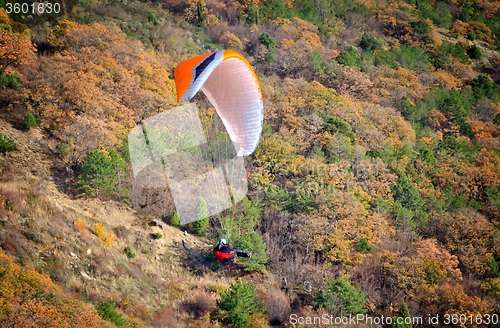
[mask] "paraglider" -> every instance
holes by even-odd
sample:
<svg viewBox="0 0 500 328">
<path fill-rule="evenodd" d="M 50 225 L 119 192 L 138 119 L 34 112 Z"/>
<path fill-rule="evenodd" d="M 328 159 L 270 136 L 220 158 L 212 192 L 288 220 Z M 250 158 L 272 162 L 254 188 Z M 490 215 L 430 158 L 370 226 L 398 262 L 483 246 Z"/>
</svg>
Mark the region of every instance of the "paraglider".
<svg viewBox="0 0 500 328">
<path fill-rule="evenodd" d="M 207 139 L 196 104 L 192 102 L 160 113 L 143 121 L 131 130 L 128 137 L 134 181 L 134 188 L 148 192 L 161 192 L 168 189 L 174 202 L 181 225 L 204 220 L 211 216 L 232 208 L 233 219 L 225 212 L 219 216 L 220 229 L 219 238 L 230 240 L 237 204 L 244 198 L 248 191 L 247 176 L 243 157 L 251 154 L 257 147 L 262 130 L 263 120 L 263 100 L 260 85 L 255 73 L 246 59 L 238 53 L 230 50 L 221 50 L 194 57 L 180 63 L 175 69 L 175 82 L 178 102 L 188 102 L 201 89 L 213 106 L 227 132 L 218 131 L 213 139 Z"/>
<path fill-rule="evenodd" d="M 248 62 L 241 54 L 230 50 L 221 50 L 195 57 L 179 63 L 175 71 L 175 82 L 178 102 L 189 101 L 201 89 L 214 107 L 226 129 L 230 138 L 238 147 L 236 156 L 241 157 L 250 155 L 256 149 L 261 135 L 264 115 L 263 110 L 263 100 L 260 86 L 257 76 Z M 228 261 L 234 259 L 236 255 L 243 257 L 250 257 L 252 253 L 235 249 L 223 237 L 214 249 L 214 254 L 219 261 Z M 231 235 L 232 223 L 225 221 L 225 227 L 220 227 L 225 237 L 229 239 Z M 237 199 L 234 194 L 231 200 L 234 206 Z M 228 182 L 231 186 L 231 178 Z"/>
</svg>

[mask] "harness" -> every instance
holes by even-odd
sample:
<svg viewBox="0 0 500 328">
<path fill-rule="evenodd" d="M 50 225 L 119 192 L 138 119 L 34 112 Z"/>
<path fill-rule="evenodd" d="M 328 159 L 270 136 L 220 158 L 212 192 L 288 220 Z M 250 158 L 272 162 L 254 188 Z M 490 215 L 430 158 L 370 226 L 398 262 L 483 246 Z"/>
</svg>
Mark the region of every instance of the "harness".
<svg viewBox="0 0 500 328">
<path fill-rule="evenodd" d="M 233 256 L 235 252 L 232 245 L 230 244 L 227 246 L 221 248 L 219 243 L 214 249 L 213 252 L 215 256 L 219 261 L 224 262 L 228 260 L 229 258 Z"/>
</svg>

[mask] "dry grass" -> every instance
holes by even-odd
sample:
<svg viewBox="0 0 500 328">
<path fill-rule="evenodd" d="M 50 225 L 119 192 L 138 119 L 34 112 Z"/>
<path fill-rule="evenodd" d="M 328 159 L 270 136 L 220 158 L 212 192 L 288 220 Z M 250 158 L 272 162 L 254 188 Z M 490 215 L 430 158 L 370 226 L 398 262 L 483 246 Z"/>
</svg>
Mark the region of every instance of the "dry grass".
<svg viewBox="0 0 500 328">
<path fill-rule="evenodd" d="M 217 285 L 213 280 L 217 276 L 205 277 L 193 276 L 179 262 L 179 258 L 168 252 L 164 253 L 141 254 L 141 249 L 149 246 L 143 239 L 147 238 L 147 232 L 138 235 L 138 230 L 143 228 L 130 229 L 123 227 L 115 230 L 116 236 L 109 248 L 103 243 L 102 232 L 108 232 L 113 230 L 104 217 L 93 218 L 87 213 L 79 213 L 71 208 L 60 205 L 64 203 L 59 197 L 56 203 L 39 192 L 40 183 L 32 179 L 27 180 L 20 174 L 11 171 L 2 177 L 0 184 L 0 212 L 3 228 L 0 232 L 0 246 L 10 255 L 24 262 L 30 263 L 41 272 L 48 273 L 53 280 L 64 287 L 67 292 L 78 295 L 91 302 L 109 301 L 126 314 L 142 322 L 160 326 L 169 321 L 168 327 L 173 327 L 180 323 L 176 318 L 178 310 L 186 304 L 191 304 L 193 311 L 199 314 L 204 314 L 213 308 L 215 300 L 210 291 L 220 292 L 228 285 L 227 281 Z M 122 250 L 129 242 L 138 255 L 135 259 L 129 260 Z M 192 316 L 184 312 L 184 316 Z"/>
</svg>

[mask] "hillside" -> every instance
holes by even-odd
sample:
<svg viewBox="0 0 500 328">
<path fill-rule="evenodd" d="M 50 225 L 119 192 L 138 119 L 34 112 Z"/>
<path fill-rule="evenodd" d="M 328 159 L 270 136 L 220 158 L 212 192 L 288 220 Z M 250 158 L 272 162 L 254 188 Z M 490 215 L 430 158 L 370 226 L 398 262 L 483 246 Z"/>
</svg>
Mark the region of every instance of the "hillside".
<svg viewBox="0 0 500 328">
<path fill-rule="evenodd" d="M 404 327 L 397 323 L 382 322 L 341 325 L 333 319 L 361 314 L 374 318 L 414 317 L 413 327 L 459 326 L 470 327 L 498 327 L 500 306 L 500 1 L 454 1 L 275 0 L 265 1 L 203 0 L 144 2 L 83 1 L 68 2 L 59 14 L 20 15 L 0 9 L 0 305 L 0 327 L 232 327 L 307 326 Z M 139 187 L 131 171 L 128 132 L 148 118 L 176 107 L 174 68 L 183 60 L 218 49 L 231 49 L 243 54 L 258 75 L 264 102 L 264 125 L 257 150 L 245 159 L 249 192 L 239 204 L 206 220 L 207 202 L 199 200 L 196 211 L 199 221 L 181 226 L 169 187 Z M 218 263 L 210 251 L 229 222 L 234 222 L 230 240 L 234 247 L 253 251 L 252 259 L 238 258 L 235 263 Z M 201 92 L 194 97 L 205 134 L 211 139 L 229 138 L 209 99 Z M 296 321 L 331 314 L 333 322 Z M 439 315 L 440 321 L 429 323 L 428 318 Z"/>
<path fill-rule="evenodd" d="M 120 301 L 122 311 L 145 320 L 148 311 L 166 313 L 165 317 L 152 320 L 158 326 L 169 326 L 177 321 L 173 315 L 168 314 L 171 308 L 199 294 L 209 299 L 210 288 L 216 290 L 228 285 L 229 276 L 212 274 L 205 256 L 212 247 L 204 240 L 162 223 L 155 224 L 153 220 L 140 217 L 129 207 L 111 200 L 103 202 L 84 198 L 73 198 L 61 191 L 65 179 L 69 179 L 67 172 L 59 173 L 53 162 L 58 159 L 51 154 L 50 139 L 44 138 L 40 131 L 28 134 L 23 134 L 2 122 L 1 133 L 16 140 L 19 152 L 2 156 L 2 248 L 8 254 L 14 254 L 17 262 L 43 274 L 47 274 L 73 297 L 101 301 Z M 29 320 L 18 313 L 15 317 L 7 316 L 6 326 L 20 327 L 22 320 Z M 129 260 L 123 250 L 128 245 L 137 253 L 135 258 Z M 154 233 L 161 233 L 162 237 L 155 240 Z M 99 234 L 98 224 L 102 225 L 103 233 Z M 197 272 L 204 272 L 205 277 L 198 276 Z M 107 246 L 107 235 L 112 236 Z M 24 153 L 24 158 L 19 157 L 19 153 Z M 41 324 L 33 319 L 32 324 Z M 136 320 L 134 325 L 139 325 L 140 320 Z M 7 304 L 13 299 L 6 298 Z M 8 314 L 4 307 L 1 312 Z M 44 312 L 34 312 L 42 316 Z"/>
</svg>

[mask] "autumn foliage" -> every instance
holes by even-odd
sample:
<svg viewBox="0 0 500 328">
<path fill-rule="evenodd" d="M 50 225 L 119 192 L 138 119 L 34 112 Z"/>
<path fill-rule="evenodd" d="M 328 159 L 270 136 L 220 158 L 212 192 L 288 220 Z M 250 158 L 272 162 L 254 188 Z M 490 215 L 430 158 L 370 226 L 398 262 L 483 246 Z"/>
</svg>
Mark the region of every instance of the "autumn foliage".
<svg viewBox="0 0 500 328">
<path fill-rule="evenodd" d="M 88 327 L 113 327 L 109 323 L 105 322 L 94 309 L 82 302 L 67 296 L 60 287 L 54 284 L 50 278 L 37 272 L 32 268 L 23 268 L 13 262 L 4 252 L 0 250 L 0 273 L 2 280 L 0 287 L 0 322 L 2 326 L 11 327 L 45 326 L 56 327 L 71 327 L 76 325 Z"/>
<path fill-rule="evenodd" d="M 413 316 L 456 314 L 473 315 L 498 312 L 500 245 L 500 1 L 473 0 L 422 1 L 321 0 L 281 1 L 239 0 L 162 0 L 155 6 L 144 2 L 110 3 L 83 1 L 64 16 L 48 19 L 42 24 L 18 22 L 0 8 L 0 118 L 7 128 L 19 129 L 25 116 L 38 116 L 37 133 L 50 140 L 51 172 L 68 169 L 57 177 L 58 188 L 78 198 L 117 199 L 124 206 L 136 206 L 138 226 L 146 226 L 153 215 L 165 220 L 175 212 L 167 191 L 131 189 L 126 134 L 144 120 L 175 107 L 174 68 L 182 60 L 222 48 L 238 51 L 246 57 L 259 78 L 264 104 L 263 132 L 256 151 L 245 159 L 250 199 L 219 215 L 239 218 L 237 231 L 259 241 L 259 256 L 267 259 L 265 276 L 255 277 L 257 289 L 246 286 L 237 298 L 212 281 L 243 274 L 244 262 L 224 266 L 208 263 L 208 257 L 182 258 L 182 273 L 169 280 L 160 275 L 165 270 L 176 271 L 175 259 L 161 247 L 143 243 L 144 235 L 137 237 L 135 228 L 112 227 L 110 222 L 90 223 L 56 214 L 51 204 L 35 210 L 36 197 L 29 176 L 14 186 L 5 165 L 18 155 L 29 157 L 19 143 L 18 151 L 0 155 L 0 242 L 7 255 L 0 251 L 0 326 L 38 326 L 42 317 L 53 326 L 107 326 L 90 306 L 68 297 L 41 272 L 46 269 L 60 284 L 87 295 L 104 313 L 125 310 L 139 321 L 158 327 L 212 327 L 224 322 L 246 326 L 287 323 L 289 313 L 316 316 L 327 310 L 344 311 L 337 284 L 356 291 L 360 303 L 353 312 L 396 318 L 400 307 Z M 34 270 L 37 260 L 27 255 L 22 243 L 41 249 L 47 239 L 71 249 L 72 257 L 81 257 L 85 270 L 54 256 Z M 227 135 L 209 99 L 201 93 L 195 96 L 206 136 Z M 240 322 L 226 305 L 250 295 L 253 314 Z M 73 235 L 51 230 L 54 239 L 48 239 L 42 218 L 53 216 L 56 222 L 70 222 Z M 113 279 L 138 291 L 96 291 L 106 280 L 104 268 L 111 268 Z M 204 235 L 214 240 L 218 238 L 218 216 L 204 218 Z M 85 253 L 95 241 L 100 245 L 90 253 Z M 149 239 L 149 243 L 164 242 L 168 238 Z M 199 230 L 196 224 L 181 228 Z"/>
</svg>

